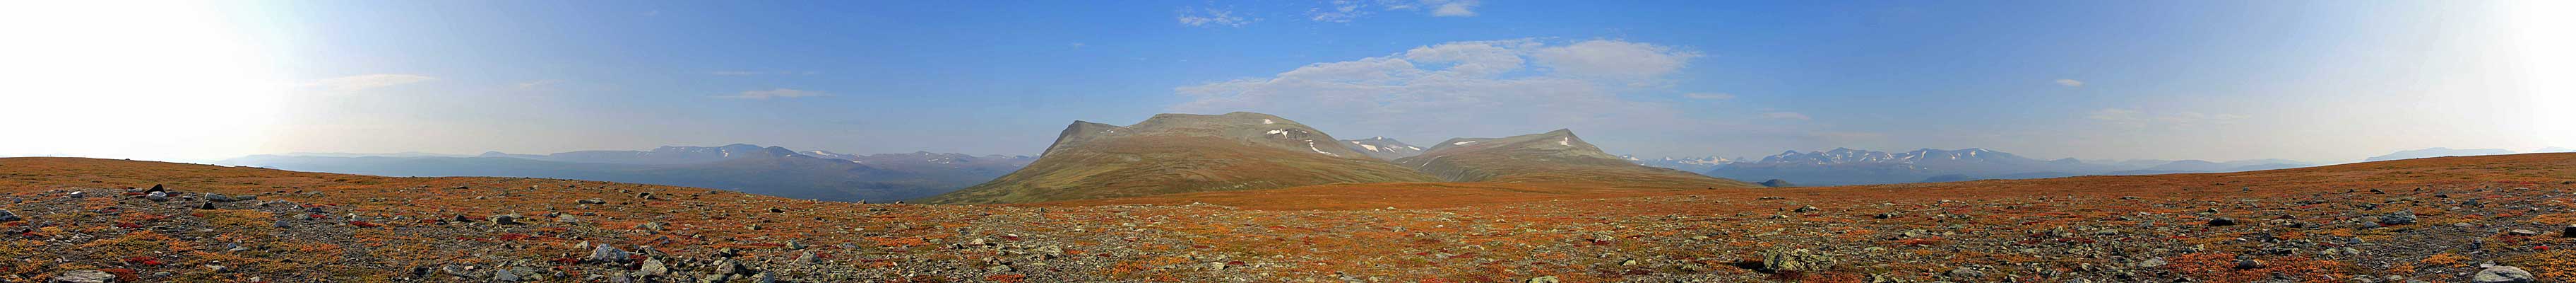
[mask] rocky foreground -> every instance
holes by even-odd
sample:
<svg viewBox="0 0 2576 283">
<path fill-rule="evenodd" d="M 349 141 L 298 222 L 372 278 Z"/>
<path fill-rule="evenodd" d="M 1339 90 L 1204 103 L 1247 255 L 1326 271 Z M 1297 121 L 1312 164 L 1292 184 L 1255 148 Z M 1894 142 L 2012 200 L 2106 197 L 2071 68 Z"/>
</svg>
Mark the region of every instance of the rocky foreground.
<svg viewBox="0 0 2576 283">
<path fill-rule="evenodd" d="M 1726 189 L 1485 201 L 1444 199 L 1401 208 L 1300 210 L 1299 203 L 1335 201 L 1331 196 L 1164 198 L 1132 204 L 1019 207 L 841 203 L 794 200 L 692 188 L 529 178 L 395 178 L 149 162 L 62 158 L 0 158 L 0 239 L 0 281 L 15 282 L 1086 282 L 1098 281 L 1409 282 L 2180 282 L 2560 282 L 2576 277 L 2576 253 L 2564 252 L 2576 217 L 2576 153 L 2407 160 L 2244 173 L 2098 177 L 1853 187 Z"/>
</svg>

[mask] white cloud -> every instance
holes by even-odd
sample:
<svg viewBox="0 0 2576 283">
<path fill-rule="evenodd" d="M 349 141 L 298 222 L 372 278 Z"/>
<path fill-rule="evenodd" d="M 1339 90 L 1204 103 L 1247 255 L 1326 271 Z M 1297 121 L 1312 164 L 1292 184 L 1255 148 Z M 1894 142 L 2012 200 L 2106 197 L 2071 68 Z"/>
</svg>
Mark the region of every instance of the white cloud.
<svg viewBox="0 0 2576 283">
<path fill-rule="evenodd" d="M 1611 79 L 1640 85 L 1658 83 L 1668 75 L 1677 71 L 1691 59 L 1702 57 L 1698 52 L 1676 51 L 1664 46 L 1613 40 L 1592 40 L 1565 46 L 1547 47 L 1536 50 L 1531 56 L 1543 65 L 1553 67 L 1559 73 L 1575 76 Z"/>
<path fill-rule="evenodd" d="M 1526 134 L 1559 128 L 1656 136 L 1690 135 L 1674 128 L 1708 129 L 1728 127 L 1689 117 L 1669 103 L 1627 100 L 1620 94 L 1652 91 L 1629 84 L 1633 79 L 1663 80 L 1696 55 L 1650 44 L 1608 40 L 1598 40 L 1553 45 L 1530 39 L 1454 42 L 1419 47 L 1385 56 L 1311 64 L 1266 77 L 1230 80 L 1175 88 L 1175 92 L 1192 100 L 1169 107 L 1174 112 L 1205 113 L 1248 111 L 1280 115 L 1312 125 L 1331 125 L 1338 134 L 1370 136 L 1378 135 L 1438 139 L 1461 136 Z M 1644 78 L 1603 79 L 1594 68 L 1610 63 L 1576 60 L 1538 60 L 1542 56 L 1578 56 L 1561 54 L 1595 50 L 1567 46 L 1631 46 L 1657 53 L 1640 56 L 1675 61 L 1643 63 L 1665 71 L 1627 72 Z"/>
<path fill-rule="evenodd" d="M 1177 19 L 1181 24 L 1192 26 L 1203 27 L 1211 25 L 1220 25 L 1234 27 L 1239 27 L 1252 22 L 1258 19 L 1247 19 L 1236 15 L 1233 11 L 1226 9 L 1207 8 L 1194 11 L 1187 9 L 1183 9 Z"/>
<path fill-rule="evenodd" d="M 745 91 L 734 94 L 714 96 L 719 98 L 752 99 L 791 98 L 829 96 L 829 94 L 813 91 L 792 89 L 778 88 L 780 89 L 762 90 L 753 90 Z"/>
<path fill-rule="evenodd" d="M 367 74 L 318 80 L 306 84 L 307 86 L 318 87 L 333 93 L 350 93 L 370 89 L 417 83 L 436 80 L 437 78 L 427 76 L 406 74 Z"/>
<path fill-rule="evenodd" d="M 1428 11 L 1429 16 L 1440 17 L 1472 17 L 1478 14 L 1473 10 L 1482 4 L 1480 0 L 1334 0 L 1326 2 L 1326 7 L 1310 8 L 1307 14 L 1311 20 L 1322 22 L 1350 22 L 1358 18 L 1369 15 L 1375 10 L 1392 11 Z"/>
<path fill-rule="evenodd" d="M 2087 118 L 2100 121 L 2121 122 L 2132 122 L 2143 121 L 2144 119 L 2140 117 L 2140 112 L 2136 110 L 2112 108 L 2105 108 L 2089 112 Z"/>
<path fill-rule="evenodd" d="M 1311 8 L 1308 13 L 1311 20 L 1323 22 L 1349 22 L 1361 16 L 1368 14 L 1368 11 L 1359 9 L 1366 5 L 1356 0 L 1335 0 L 1328 2 L 1330 7 Z"/>
<path fill-rule="evenodd" d="M 520 83 L 515 85 L 516 88 L 521 89 L 534 89 L 541 88 L 562 82 L 562 80 L 556 79 L 544 79 L 542 80 L 538 80 Z"/>
<path fill-rule="evenodd" d="M 1724 93 L 1689 93 L 1684 95 L 1685 97 L 1694 99 L 1713 100 L 1723 100 L 1732 99 L 1736 97 L 1735 95 Z"/>
<path fill-rule="evenodd" d="M 709 72 L 710 75 L 725 76 L 743 76 L 766 75 L 811 75 L 820 73 L 816 71 L 743 71 L 729 70 L 727 71 L 717 71 Z"/>
<path fill-rule="evenodd" d="M 1811 120 L 1810 117 L 1801 113 L 1791 112 L 1770 112 L 1761 114 L 1763 117 L 1769 119 L 1792 120 Z"/>
<path fill-rule="evenodd" d="M 1451 1 L 1427 0 L 1423 2 L 1433 6 L 1432 15 L 1436 17 L 1471 17 L 1477 15 L 1472 9 L 1480 4 L 1480 0 L 1457 0 Z"/>
<path fill-rule="evenodd" d="M 2081 81 L 2070 79 L 2058 79 L 2053 82 L 2060 85 L 2070 87 L 2080 87 L 2086 83 Z"/>
</svg>

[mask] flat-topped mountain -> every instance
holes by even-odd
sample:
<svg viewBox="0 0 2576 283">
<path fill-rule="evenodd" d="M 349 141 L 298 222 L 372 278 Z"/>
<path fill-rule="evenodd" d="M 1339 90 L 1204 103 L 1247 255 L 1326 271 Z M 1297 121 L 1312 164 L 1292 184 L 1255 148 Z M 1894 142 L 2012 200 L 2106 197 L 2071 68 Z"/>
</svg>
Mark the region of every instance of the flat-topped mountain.
<svg viewBox="0 0 2576 283">
<path fill-rule="evenodd" d="M 1261 113 L 1235 112 L 1220 115 L 1160 114 L 1139 123 L 1123 127 L 1082 121 L 1071 123 L 1038 160 L 1017 171 L 985 183 L 927 199 L 931 203 L 970 204 L 1015 203 L 1119 197 L 1189 192 L 1263 189 L 1337 183 L 1398 182 L 1432 182 L 1440 179 L 1381 161 L 1342 145 L 1330 135 L 1288 119 Z"/>
<path fill-rule="evenodd" d="M 1448 181 L 1465 182 L 1530 182 L 1597 183 L 1619 186 L 1659 186 L 1676 188 L 1733 187 L 1760 187 L 1749 183 L 1705 176 L 1683 171 L 1635 164 L 1625 158 L 1606 153 L 1596 146 L 1583 141 L 1569 130 L 1561 129 L 1545 133 L 1499 138 L 1457 138 L 1442 142 L 1420 155 L 1396 160 L 1397 164 L 1424 172 Z"/>
</svg>

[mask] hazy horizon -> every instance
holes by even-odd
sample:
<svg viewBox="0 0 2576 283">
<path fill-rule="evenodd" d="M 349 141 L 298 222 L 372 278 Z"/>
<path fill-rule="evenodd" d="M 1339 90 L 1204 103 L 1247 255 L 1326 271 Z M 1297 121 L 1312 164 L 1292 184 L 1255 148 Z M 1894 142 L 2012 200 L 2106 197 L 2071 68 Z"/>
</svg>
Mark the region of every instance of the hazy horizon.
<svg viewBox="0 0 2576 283">
<path fill-rule="evenodd" d="M 325 2 L 0 4 L 0 29 L 22 47 L 1 54 L 1 115 L 19 134 L 0 141 L 0 156 L 69 156 L 187 161 L 294 152 L 544 153 L 743 143 L 859 154 L 915 151 L 1034 156 L 1075 119 L 1123 126 L 1160 113 L 1262 112 L 1294 119 L 1344 139 L 1384 136 L 1420 145 L 1455 137 L 1501 137 L 1568 128 L 1613 153 L 1652 157 L 1752 157 L 1844 147 L 1871 150 L 1986 148 L 2035 158 L 2210 160 L 2284 159 L 2331 164 L 2421 148 L 2495 148 L 2519 152 L 2576 145 L 2576 63 L 2562 1 L 2423 2 L 2099 2 L 1948 5 L 1925 3 L 1543 3 L 1438 0 L 1298 2 L 943 3 L 449 2 Z"/>
</svg>

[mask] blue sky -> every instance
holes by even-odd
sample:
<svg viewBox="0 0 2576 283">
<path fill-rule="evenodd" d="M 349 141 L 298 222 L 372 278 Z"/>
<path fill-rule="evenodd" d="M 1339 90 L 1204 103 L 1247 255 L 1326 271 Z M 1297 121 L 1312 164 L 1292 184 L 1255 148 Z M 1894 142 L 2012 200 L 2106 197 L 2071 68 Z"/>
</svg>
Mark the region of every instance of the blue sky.
<svg viewBox="0 0 2576 283">
<path fill-rule="evenodd" d="M 1493 137 L 1569 128 L 1615 152 L 1652 156 L 1746 156 L 1841 147 L 1887 150 L 1982 147 L 2038 157 L 2200 159 L 2284 158 L 2332 163 L 2422 147 L 2531 149 L 2576 144 L 2575 117 L 2547 110 L 2576 104 L 2566 84 L 2547 79 L 2567 72 L 2560 22 L 2535 11 L 2564 11 L 2564 5 L 2540 2 L 2252 1 L 1737 2 L 1681 1 L 1600 2 L 1434 1 L 1160 1 L 1009 3 L 884 2 L 304 1 L 130 11 L 112 7 L 35 7 L 12 25 L 65 27 L 24 31 L 44 40 L 109 34 L 127 37 L 46 41 L 63 55 L 14 55 L 65 63 L 10 71 L 32 81 L 63 82 L 16 91 L 45 109 L 109 108 L 139 103 L 207 119 L 182 123 L 140 120 L 36 128 L 100 136 L 151 129 L 243 129 L 197 133 L 221 146 L 159 144 L 106 138 L 17 143 L 6 154 L 182 159 L 288 152 L 544 152 L 744 143 L 861 153 L 921 151 L 1033 155 L 1072 119 L 1125 125 L 1161 112 L 1263 111 L 1299 120 L 1346 139 L 1385 135 L 1423 145 L 1452 137 Z M 118 51 L 237 59 L 150 74 L 60 73 L 45 70 L 154 68 L 167 62 L 74 60 L 135 57 Z M 264 84 L 106 89 L 72 83 L 222 74 Z M 30 93 L 83 92 L 74 98 L 39 98 Z M 150 99 L 178 92 L 203 101 Z M 140 47 L 93 52 L 116 43 Z"/>
</svg>

